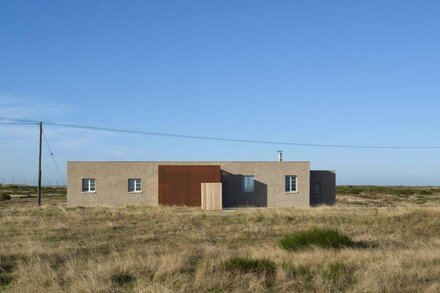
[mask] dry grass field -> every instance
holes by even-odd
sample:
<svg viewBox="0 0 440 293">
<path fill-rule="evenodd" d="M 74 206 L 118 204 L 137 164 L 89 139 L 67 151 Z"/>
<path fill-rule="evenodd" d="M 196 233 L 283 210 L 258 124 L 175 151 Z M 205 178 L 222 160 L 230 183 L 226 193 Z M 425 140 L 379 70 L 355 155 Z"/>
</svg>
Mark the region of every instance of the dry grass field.
<svg viewBox="0 0 440 293">
<path fill-rule="evenodd" d="M 192 292 L 196 291 L 293 292 L 440 292 L 440 189 L 428 188 L 339 187 L 336 207 L 321 207 L 306 209 L 243 209 L 218 212 L 204 212 L 197 209 L 177 207 L 109 209 L 103 208 L 83 208 L 67 209 L 63 200 L 65 192 L 61 189 L 46 189 L 42 208 L 36 208 L 34 197 L 19 197 L 21 191 L 4 185 L 1 192 L 11 194 L 13 198 L 0 202 L 0 291 L 23 292 L 126 292 Z M 311 247 L 298 250 L 284 250 L 278 241 L 285 235 L 310 228 L 332 228 L 347 236 L 354 245 L 338 248 Z"/>
</svg>

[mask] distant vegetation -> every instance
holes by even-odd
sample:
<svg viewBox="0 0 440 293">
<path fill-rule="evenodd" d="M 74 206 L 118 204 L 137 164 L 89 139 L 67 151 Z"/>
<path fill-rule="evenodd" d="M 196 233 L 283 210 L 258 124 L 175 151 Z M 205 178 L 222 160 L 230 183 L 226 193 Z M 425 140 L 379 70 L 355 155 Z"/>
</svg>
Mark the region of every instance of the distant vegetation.
<svg viewBox="0 0 440 293">
<path fill-rule="evenodd" d="M 440 204 L 440 188 L 436 187 L 404 187 L 394 186 L 390 187 L 386 186 L 337 186 L 336 190 L 337 192 L 337 196 L 336 200 L 338 205 L 351 205 L 374 206 L 396 206 L 404 204 L 423 204 L 421 205 L 430 204 Z"/>
<path fill-rule="evenodd" d="M 337 186 L 337 205 L 356 206 L 396 206 L 406 204 L 428 205 L 435 204 L 440 204 L 440 187 L 404 187 L 394 186 L 390 187 L 386 186 Z M 0 200 L 0 204 L 11 204 L 17 201 L 23 204 L 35 202 L 36 190 L 36 186 L 16 185 L 0 185 Z M 66 201 L 66 187 L 42 187 L 43 201 L 50 198 L 49 202 L 62 203 Z M 11 201 L 8 200 L 10 197 Z"/>
<path fill-rule="evenodd" d="M 0 202 L 3 202 L 3 204 L 13 204 L 20 203 L 20 205 L 24 205 L 33 204 L 36 200 L 37 193 L 37 189 L 35 186 L 21 185 L 4 184 L 0 184 Z M 46 202 L 55 203 L 62 203 L 66 201 L 66 187 L 42 187 L 42 195 L 43 203 L 46 199 Z"/>
<path fill-rule="evenodd" d="M 363 193 L 368 194 L 374 193 L 375 194 L 384 194 L 402 196 L 407 196 L 419 194 L 424 195 L 432 195 L 436 193 L 440 192 L 439 188 L 413 187 L 397 187 L 375 186 L 337 186 L 336 191 L 337 189 L 337 194 L 343 195 L 347 195 L 352 194 L 358 195 Z"/>
</svg>

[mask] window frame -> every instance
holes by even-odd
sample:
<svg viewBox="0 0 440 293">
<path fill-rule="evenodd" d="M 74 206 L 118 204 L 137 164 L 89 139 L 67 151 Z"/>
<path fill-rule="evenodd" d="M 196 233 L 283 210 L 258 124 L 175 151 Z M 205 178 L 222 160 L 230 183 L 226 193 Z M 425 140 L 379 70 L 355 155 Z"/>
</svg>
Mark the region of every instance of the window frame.
<svg viewBox="0 0 440 293">
<path fill-rule="evenodd" d="M 285 193 L 294 194 L 298 193 L 298 176 L 296 175 L 285 175 L 284 181 L 285 189 L 284 187 Z M 292 180 L 293 176 L 295 179 L 295 188 L 296 189 L 292 190 Z M 289 190 L 286 190 L 286 179 L 289 178 Z"/>
<path fill-rule="evenodd" d="M 128 193 L 142 193 L 142 178 L 128 178 Z M 133 180 L 134 182 L 134 190 L 130 191 L 130 180 Z M 141 189 L 137 189 L 137 186 L 139 182 L 139 188 Z"/>
<path fill-rule="evenodd" d="M 253 175 L 243 175 L 242 184 L 242 192 L 245 193 L 254 193 L 255 191 L 255 176 Z M 246 187 L 245 181 L 246 183 L 246 178 L 252 178 L 252 190 L 246 190 L 245 185 Z"/>
<path fill-rule="evenodd" d="M 321 183 L 317 182 L 316 181 L 313 185 L 313 195 L 322 195 L 322 187 Z"/>
<path fill-rule="evenodd" d="M 96 193 L 96 179 L 94 178 L 82 178 L 82 193 Z M 87 190 L 84 190 L 84 181 L 87 181 Z M 91 183 L 93 180 L 93 185 L 94 189 L 93 190 L 91 189 L 92 185 Z"/>
</svg>

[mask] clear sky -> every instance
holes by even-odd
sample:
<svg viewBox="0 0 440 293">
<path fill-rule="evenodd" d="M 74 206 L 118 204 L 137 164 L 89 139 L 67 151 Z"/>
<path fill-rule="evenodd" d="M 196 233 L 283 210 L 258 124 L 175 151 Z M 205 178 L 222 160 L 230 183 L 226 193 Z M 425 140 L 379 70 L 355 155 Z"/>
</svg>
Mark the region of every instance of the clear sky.
<svg viewBox="0 0 440 293">
<path fill-rule="evenodd" d="M 150 131 L 237 138 L 336 144 L 381 145 L 440 145 L 440 1 L 190 1 L 0 1 L 0 116 Z M 141 136 L 68 129 L 47 126 L 46 134 L 65 178 L 65 161 L 70 160 L 276 160 L 276 149 L 283 148 L 285 160 L 310 160 L 313 169 L 337 169 L 338 184 L 440 185 L 440 150 L 378 150 L 332 149 L 246 144 Z M 34 179 L 37 168 L 37 127 L 0 125 L 0 179 L 21 181 Z M 45 181 L 55 182 L 57 174 L 46 149 L 43 164 Z"/>
</svg>

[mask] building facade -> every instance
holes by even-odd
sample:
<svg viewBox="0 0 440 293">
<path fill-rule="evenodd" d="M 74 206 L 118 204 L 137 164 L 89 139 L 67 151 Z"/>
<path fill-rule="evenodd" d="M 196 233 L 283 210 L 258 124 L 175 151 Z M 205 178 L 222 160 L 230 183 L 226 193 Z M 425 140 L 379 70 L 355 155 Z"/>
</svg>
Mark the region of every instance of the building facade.
<svg viewBox="0 0 440 293">
<path fill-rule="evenodd" d="M 329 204 L 335 204 L 335 193 L 336 177 L 334 171 L 310 171 L 310 162 L 276 162 L 240 162 L 234 161 L 226 162 L 109 162 L 67 162 L 68 179 L 67 192 L 67 207 L 81 206 L 85 207 L 98 206 L 106 206 L 110 207 L 175 205 L 200 206 L 201 190 L 201 183 L 211 183 L 220 182 L 222 186 L 222 204 L 224 208 L 243 207 L 308 207 L 312 205 Z"/>
</svg>

